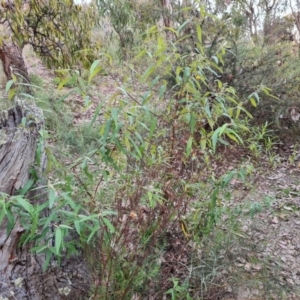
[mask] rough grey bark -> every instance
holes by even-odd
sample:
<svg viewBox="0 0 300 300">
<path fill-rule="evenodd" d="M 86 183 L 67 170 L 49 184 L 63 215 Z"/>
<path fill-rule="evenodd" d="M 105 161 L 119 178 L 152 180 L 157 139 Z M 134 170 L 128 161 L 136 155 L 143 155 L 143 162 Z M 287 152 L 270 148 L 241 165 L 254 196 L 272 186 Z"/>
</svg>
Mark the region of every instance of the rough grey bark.
<svg viewBox="0 0 300 300">
<path fill-rule="evenodd" d="M 0 46 L 0 59 L 2 63 L 3 69 L 8 81 L 12 79 L 12 74 L 16 75 L 19 79 L 19 80 L 25 84 L 25 91 L 31 95 L 32 91 L 30 84 L 30 78 L 24 61 L 22 56 L 23 48 L 19 47 L 12 42 L 6 42 L 8 41 L 2 43 Z"/>
<path fill-rule="evenodd" d="M 24 232 L 24 228 L 19 224 L 17 216 L 15 216 L 16 222 L 12 230 L 8 234 L 6 229 L 7 223 L 5 219 L 0 226 L 0 299 L 21 299 L 36 300 L 49 299 L 53 300 L 66 299 L 82 299 L 87 296 L 90 280 L 86 266 L 81 256 L 64 257 L 60 266 L 54 261 L 51 262 L 47 271 L 43 272 L 42 267 L 45 259 L 44 255 L 34 255 L 29 250 L 32 245 L 26 245 L 24 248 L 18 245 L 21 237 Z M 41 111 L 37 107 L 19 101 L 15 106 L 7 111 L 0 114 L 0 191 L 10 195 L 15 195 L 16 191 L 24 186 L 30 177 L 29 170 L 35 160 L 35 153 L 39 136 L 38 131 L 43 127 L 43 116 Z M 32 193 L 28 196 L 31 201 L 43 202 L 45 199 L 42 189 L 38 189 L 39 193 Z M 42 176 L 46 163 L 46 156 L 42 155 L 41 163 L 38 172 L 41 178 L 40 185 L 44 184 Z M 26 116 L 27 122 L 26 126 L 22 126 L 22 118 Z"/>
</svg>

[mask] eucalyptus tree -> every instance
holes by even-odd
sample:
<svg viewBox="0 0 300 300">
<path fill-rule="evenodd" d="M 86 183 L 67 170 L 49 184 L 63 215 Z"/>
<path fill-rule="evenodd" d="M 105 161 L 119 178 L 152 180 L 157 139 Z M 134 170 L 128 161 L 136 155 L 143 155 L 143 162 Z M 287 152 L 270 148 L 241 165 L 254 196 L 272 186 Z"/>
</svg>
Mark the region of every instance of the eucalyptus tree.
<svg viewBox="0 0 300 300">
<path fill-rule="evenodd" d="M 0 22 L 5 29 L 0 36 L 0 55 L 7 77 L 11 77 L 10 71 L 13 66 L 28 82 L 29 78 L 22 57 L 22 51 L 25 45 L 31 45 L 34 51 L 39 55 L 49 68 L 69 68 L 74 65 L 80 63 L 85 66 L 89 66 L 94 58 L 93 54 L 98 45 L 92 45 L 91 39 L 91 35 L 95 22 L 95 15 L 93 7 L 88 5 L 78 5 L 74 4 L 73 0 L 63 0 L 59 1 L 51 0 L 6 0 L 1 3 L 0 16 Z"/>
</svg>

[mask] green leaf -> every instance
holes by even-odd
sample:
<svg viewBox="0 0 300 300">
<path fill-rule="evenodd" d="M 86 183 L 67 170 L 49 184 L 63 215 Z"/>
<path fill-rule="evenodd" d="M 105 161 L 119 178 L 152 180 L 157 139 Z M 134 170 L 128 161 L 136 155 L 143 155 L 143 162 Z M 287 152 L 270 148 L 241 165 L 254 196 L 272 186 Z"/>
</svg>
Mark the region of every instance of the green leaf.
<svg viewBox="0 0 300 300">
<path fill-rule="evenodd" d="M 99 222 L 96 226 L 95 224 L 87 240 L 87 243 L 89 243 L 92 238 L 95 234 L 100 228 Z"/>
<path fill-rule="evenodd" d="M 111 115 L 115 123 L 116 127 L 118 126 L 118 115 L 119 109 L 114 107 L 113 109 L 112 107 L 111 114 Z"/>
<path fill-rule="evenodd" d="M 50 248 L 47 252 L 46 250 L 46 257 L 45 261 L 43 265 L 43 271 L 46 271 L 47 267 L 49 266 L 50 260 L 53 254 L 52 253 L 50 250 Z"/>
<path fill-rule="evenodd" d="M 141 156 L 142 158 L 142 154 L 140 150 L 140 149 L 131 137 L 129 135 L 129 139 L 134 148 L 135 148 L 136 152 L 137 153 L 131 152 L 131 155 L 135 157 L 136 159 L 140 160 Z"/>
<path fill-rule="evenodd" d="M 115 231 L 115 229 L 111 222 L 106 218 L 102 218 L 102 220 L 104 223 L 113 234 Z"/>
<path fill-rule="evenodd" d="M 11 89 L 9 90 L 8 99 L 11 100 L 12 100 L 16 93 L 16 89 Z"/>
<path fill-rule="evenodd" d="M 136 131 L 134 133 L 137 138 L 141 143 L 142 145 L 144 142 L 144 141 L 141 135 Z M 147 129 L 145 130 L 149 130 L 145 124 L 140 122 L 139 123 L 145 128 Z"/>
<path fill-rule="evenodd" d="M 65 102 L 63 101 L 66 100 L 68 97 L 76 92 L 75 90 L 71 90 L 71 91 L 67 93 L 57 100 L 58 104 L 59 103 Z"/>
<path fill-rule="evenodd" d="M 117 215 L 117 213 L 113 211 L 109 210 L 105 210 L 101 212 L 101 216 L 103 217 L 109 215 Z"/>
<path fill-rule="evenodd" d="M 226 134 L 229 138 L 237 143 L 239 143 L 239 141 L 232 133 L 228 132 L 226 132 Z"/>
<path fill-rule="evenodd" d="M 156 68 L 155 65 L 151 65 L 153 66 L 149 66 L 142 77 L 142 80 L 145 82 L 148 77 L 154 72 Z"/>
<path fill-rule="evenodd" d="M 239 104 L 236 109 L 236 118 L 238 119 L 240 115 L 242 103 L 239 103 Z"/>
<path fill-rule="evenodd" d="M 87 163 L 87 159 L 84 159 L 84 160 L 81 166 L 83 171 L 84 171 L 84 174 L 91 180 L 93 180 L 93 174 L 89 172 L 89 169 Z"/>
<path fill-rule="evenodd" d="M 138 53 L 134 58 L 134 60 L 137 60 L 142 57 L 147 53 L 146 49 L 144 49 Z"/>
<path fill-rule="evenodd" d="M 212 138 L 211 136 L 213 150 L 215 153 L 217 143 L 219 138 L 221 128 L 219 128 L 217 129 L 213 132 Z"/>
<path fill-rule="evenodd" d="M 197 24 L 196 29 L 198 40 L 201 44 L 202 41 L 202 30 L 199 24 L 198 26 Z"/>
<path fill-rule="evenodd" d="M 204 110 L 210 120 L 212 118 L 210 104 L 207 100 L 205 107 L 204 106 Z M 213 125 L 212 127 L 210 121 L 209 123 L 212 129 Z"/>
<path fill-rule="evenodd" d="M 187 20 L 182 24 L 180 26 L 177 30 L 177 33 L 176 31 L 174 32 L 178 35 L 183 28 L 189 23 L 193 20 L 187 19 L 189 20 Z"/>
<path fill-rule="evenodd" d="M 71 229 L 72 231 L 73 228 L 69 226 L 64 224 L 60 224 L 59 226 L 60 228 Z"/>
<path fill-rule="evenodd" d="M 74 224 L 76 230 L 79 235 L 80 235 L 81 228 L 80 227 L 80 222 L 79 221 L 75 221 Z"/>
<path fill-rule="evenodd" d="M 65 84 L 66 84 L 72 79 L 69 77 L 65 77 L 67 78 L 62 79 L 59 84 L 57 88 L 59 90 L 63 88 Z"/>
<path fill-rule="evenodd" d="M 92 128 L 97 118 L 100 114 L 102 107 L 104 103 L 105 102 L 103 102 L 99 104 L 96 109 L 94 113 L 94 115 L 90 123 L 89 127 Z"/>
<path fill-rule="evenodd" d="M 193 139 L 192 135 L 191 137 L 189 137 L 186 147 L 185 156 L 188 157 L 189 157 L 191 152 L 193 140 Z"/>
<path fill-rule="evenodd" d="M 215 63 L 218 64 L 219 62 L 219 61 L 218 57 L 214 55 L 213 57 L 212 55 L 212 59 L 214 59 Z"/>
<path fill-rule="evenodd" d="M 56 199 L 56 194 L 54 190 L 52 189 L 50 189 L 48 197 L 49 199 L 49 207 L 51 210 L 53 206 Z"/>
<path fill-rule="evenodd" d="M 26 125 L 26 117 L 22 117 L 21 123 L 24 128 Z"/>
<path fill-rule="evenodd" d="M 34 179 L 29 179 L 23 188 L 18 191 L 18 194 L 22 196 L 23 196 L 27 193 L 34 183 Z"/>
<path fill-rule="evenodd" d="M 156 128 L 157 124 L 157 118 L 155 117 L 151 119 L 151 123 L 149 132 L 148 141 L 150 141 Z"/>
<path fill-rule="evenodd" d="M 93 75 L 95 71 L 100 62 L 100 60 L 95 60 L 92 65 L 90 69 L 90 72 L 89 73 L 91 77 L 92 73 Z"/>
<path fill-rule="evenodd" d="M 6 84 L 6 90 L 5 88 L 6 93 L 9 91 L 14 83 L 14 80 L 13 79 L 9 80 Z"/>
<path fill-rule="evenodd" d="M 226 123 L 220 128 L 218 129 L 220 129 L 219 132 L 219 137 L 223 135 L 224 132 L 227 128 L 229 124 L 227 123 Z"/>
<path fill-rule="evenodd" d="M 156 76 L 154 80 L 151 82 L 150 87 L 151 88 L 156 85 L 157 81 L 158 82 L 160 78 L 160 76 Z"/>
<path fill-rule="evenodd" d="M 81 214 L 77 216 L 80 218 L 82 218 L 77 222 L 85 222 L 91 220 L 98 220 L 98 216 L 97 214 L 89 215 L 90 216 L 82 215 Z"/>
<path fill-rule="evenodd" d="M 90 74 L 88 79 L 88 83 L 90 84 L 92 80 L 102 69 L 102 67 L 100 66 L 98 66 L 99 61 L 100 60 L 96 61 L 92 64 L 92 66 L 90 70 Z"/>
<path fill-rule="evenodd" d="M 222 182 L 222 187 L 226 187 L 232 179 L 236 174 L 236 171 L 232 171 L 227 174 L 226 175 Z"/>
<path fill-rule="evenodd" d="M 30 249 L 30 252 L 34 252 L 39 253 L 43 252 L 44 250 L 48 248 L 48 245 L 43 245 L 45 246 L 37 246 Z"/>
<path fill-rule="evenodd" d="M 39 138 L 39 140 L 36 148 L 35 157 L 36 162 L 38 166 L 40 166 L 42 154 L 42 144 L 43 146 L 42 138 Z"/>
<path fill-rule="evenodd" d="M 49 227 L 49 225 L 52 221 L 56 221 L 58 216 L 57 217 L 57 212 L 55 209 L 45 220 L 45 222 L 43 228 L 45 229 Z"/>
<path fill-rule="evenodd" d="M 177 36 L 178 36 L 178 29 L 177 32 L 174 28 L 170 27 L 165 27 L 163 28 L 172 32 Z"/>
<path fill-rule="evenodd" d="M 151 100 L 151 91 L 146 91 L 142 97 L 142 105 L 145 105 L 149 100 L 150 98 Z"/>
<path fill-rule="evenodd" d="M 160 88 L 159 93 L 159 99 L 161 100 L 163 97 L 166 90 L 166 85 L 162 85 Z"/>
<path fill-rule="evenodd" d="M 223 85 L 223 83 L 219 80 L 217 80 L 218 88 L 220 91 L 222 89 Z"/>
<path fill-rule="evenodd" d="M 62 231 L 60 227 L 57 227 L 55 231 L 55 246 L 56 254 L 59 255 L 60 253 L 60 249 L 62 245 Z"/>
<path fill-rule="evenodd" d="M 110 131 L 112 122 L 112 120 L 110 119 L 106 122 L 104 132 L 101 139 L 103 141 L 101 142 L 106 144 L 107 142 L 108 135 Z"/>
<path fill-rule="evenodd" d="M 184 71 L 183 78 L 186 82 L 187 81 L 191 73 L 190 71 L 191 71 L 190 67 L 186 67 Z"/>
<path fill-rule="evenodd" d="M 254 92 L 253 95 L 256 99 L 257 101 L 258 104 L 260 100 L 258 93 L 256 92 Z"/>
<path fill-rule="evenodd" d="M 8 220 L 7 229 L 7 233 L 8 235 L 14 226 L 15 224 L 14 216 L 11 210 L 11 207 L 7 207 L 6 212 L 6 216 Z"/>
<path fill-rule="evenodd" d="M 62 193 L 61 196 L 66 200 L 73 210 L 75 210 L 76 206 L 77 208 L 76 204 L 69 195 L 69 193 Z"/>
<path fill-rule="evenodd" d="M 24 208 L 28 213 L 32 214 L 34 209 L 32 205 L 33 204 L 30 204 L 27 200 L 22 197 L 16 196 L 16 200 L 22 208 Z"/>
<path fill-rule="evenodd" d="M 256 107 L 257 105 L 257 104 L 254 98 L 252 97 L 249 99 L 252 105 L 252 106 Z"/>
<path fill-rule="evenodd" d="M 227 136 L 238 143 L 239 143 L 243 144 L 243 140 L 242 139 L 235 131 L 229 128 L 228 130 L 227 128 L 226 134 Z"/>
</svg>

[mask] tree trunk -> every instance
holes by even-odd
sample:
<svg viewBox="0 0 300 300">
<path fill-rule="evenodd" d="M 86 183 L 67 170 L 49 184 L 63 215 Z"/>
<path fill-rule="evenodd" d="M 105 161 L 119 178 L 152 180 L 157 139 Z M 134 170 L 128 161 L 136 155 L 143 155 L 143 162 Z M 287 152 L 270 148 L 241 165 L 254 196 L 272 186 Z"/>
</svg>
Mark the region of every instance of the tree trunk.
<svg viewBox="0 0 300 300">
<path fill-rule="evenodd" d="M 27 84 L 25 87 L 25 91 L 30 94 L 32 93 L 30 86 L 28 86 L 30 83 L 30 78 L 24 61 L 22 55 L 22 48 L 19 47 L 12 43 L 3 42 L 1 46 L 0 47 L 0 58 L 2 62 L 4 72 L 7 78 L 7 80 L 11 80 L 12 78 L 12 74 L 16 75 L 19 79 L 19 80 L 25 84 Z"/>
<path fill-rule="evenodd" d="M 81 299 L 88 294 L 89 283 L 90 281 L 88 274 L 87 268 L 82 257 L 78 256 L 67 257 L 62 258 L 60 267 L 54 260 L 49 264 L 49 268 L 43 273 L 42 268 L 45 259 L 44 255 L 40 255 L 32 254 L 29 250 L 31 245 L 22 246 L 18 245 L 24 229 L 18 221 L 17 215 L 15 217 L 15 224 L 11 231 L 7 232 L 7 218 L 0 225 L 0 299 L 18 299 L 38 300 L 49 299 L 53 300 L 64 299 Z M 17 190 L 23 187 L 30 178 L 29 170 L 35 160 L 35 151 L 37 146 L 39 135 L 39 131 L 43 125 L 43 116 L 41 111 L 33 105 L 28 104 L 24 102 L 20 102 L 13 108 L 0 114 L 0 191 L 11 196 L 15 194 Z M 38 173 L 40 177 L 39 183 L 41 186 L 45 184 L 43 177 L 44 171 L 46 164 L 46 157 L 44 153 L 41 157 L 41 161 Z M 32 203 L 37 200 L 41 204 L 45 199 L 45 192 L 41 192 L 41 189 L 37 189 L 40 194 L 32 193 L 28 196 Z M 29 118 L 29 114 L 31 121 L 34 114 L 34 121 L 25 126 L 20 126 L 23 116 Z"/>
</svg>

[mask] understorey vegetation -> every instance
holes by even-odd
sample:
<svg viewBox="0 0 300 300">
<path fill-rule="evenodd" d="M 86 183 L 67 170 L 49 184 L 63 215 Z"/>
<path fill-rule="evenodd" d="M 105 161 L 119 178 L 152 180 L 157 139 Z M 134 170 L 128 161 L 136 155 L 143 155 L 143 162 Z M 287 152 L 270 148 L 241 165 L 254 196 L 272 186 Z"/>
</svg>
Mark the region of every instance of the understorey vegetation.
<svg viewBox="0 0 300 300">
<path fill-rule="evenodd" d="M 271 9 L 269 1 L 258 2 L 263 12 L 258 19 L 251 7 L 252 3 L 234 1 L 227 7 L 226 1 L 191 2 L 153 1 L 153 5 L 143 1 L 99 0 L 82 6 L 66 0 L 58 15 L 58 4 L 50 7 L 29 0 L 29 7 L 22 13 L 23 1 L 8 1 L 7 6 L 14 2 L 15 11 L 10 5 L 5 16 L 1 10 L 0 14 L 8 23 L 15 43 L 31 44 L 29 56 L 35 52 L 52 72 L 45 76 L 30 75 L 31 95 L 14 74 L 5 87 L 11 101 L 23 98 L 39 107 L 45 115 L 45 124 L 40 131 L 35 157 L 29 181 L 13 195 L 0 193 L 0 224 L 7 219 L 7 233 L 18 223 L 24 229 L 17 247 L 29 245 L 31 253 L 44 256 L 43 272 L 61 264 L 70 257 L 78 256 L 84 261 L 89 273 L 89 285 L 82 299 L 255 299 L 288 299 L 299 292 L 299 285 L 288 281 L 284 287 L 280 279 L 281 265 L 274 268 L 272 255 L 266 254 L 268 242 L 258 236 L 263 217 L 274 213 L 271 224 L 277 224 L 282 215 L 273 205 L 274 195 L 255 196 L 257 184 L 280 163 L 278 152 L 283 144 L 293 141 L 293 150 L 288 159 L 290 164 L 294 163 L 298 154 L 296 144 L 300 113 L 298 97 L 299 76 L 298 41 L 292 36 L 292 28 L 298 25 L 295 11 L 288 17 L 280 17 L 280 1 Z M 36 170 L 40 165 L 43 153 L 48 157 L 44 175 L 47 179 L 41 187 Z M 27 196 L 41 188 L 45 201 L 34 201 Z M 67 282 L 60 293 L 67 297 L 74 286 Z M 294 205 L 283 205 L 288 212 L 299 210 Z M 26 117 L 19 126 L 26 126 L 30 120 Z M 75 30 L 63 32 L 71 23 Z"/>
</svg>

